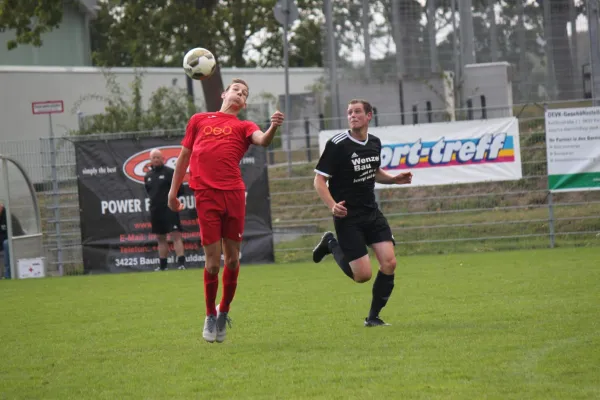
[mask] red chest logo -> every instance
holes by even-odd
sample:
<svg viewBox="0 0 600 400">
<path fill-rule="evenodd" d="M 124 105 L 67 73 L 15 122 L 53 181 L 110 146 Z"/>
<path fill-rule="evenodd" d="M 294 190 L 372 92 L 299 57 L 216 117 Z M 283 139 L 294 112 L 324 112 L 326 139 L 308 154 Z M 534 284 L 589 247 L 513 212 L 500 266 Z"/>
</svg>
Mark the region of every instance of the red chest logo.
<svg viewBox="0 0 600 400">
<path fill-rule="evenodd" d="M 204 126 L 201 130 L 204 136 L 216 136 L 214 137 L 223 136 L 228 136 L 232 134 L 233 132 L 232 128 L 229 126 L 222 127 L 216 126 Z"/>
</svg>

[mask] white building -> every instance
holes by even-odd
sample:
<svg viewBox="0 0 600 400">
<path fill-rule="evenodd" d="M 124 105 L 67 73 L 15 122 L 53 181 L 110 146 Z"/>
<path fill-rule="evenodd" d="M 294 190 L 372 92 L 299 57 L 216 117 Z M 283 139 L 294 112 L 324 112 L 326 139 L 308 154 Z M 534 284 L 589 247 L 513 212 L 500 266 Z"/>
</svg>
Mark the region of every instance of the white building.
<svg viewBox="0 0 600 400">
<path fill-rule="evenodd" d="M 0 32 L 0 65 L 41 65 L 64 66 L 87 66 L 92 65 L 91 46 L 90 23 L 96 16 L 97 0 L 78 0 L 73 2 L 64 2 L 62 20 L 59 26 L 51 31 L 44 33 L 41 37 L 43 44 L 40 48 L 27 44 L 20 44 L 16 49 L 8 50 L 6 43 L 15 38 L 15 31 L 9 30 Z"/>
</svg>

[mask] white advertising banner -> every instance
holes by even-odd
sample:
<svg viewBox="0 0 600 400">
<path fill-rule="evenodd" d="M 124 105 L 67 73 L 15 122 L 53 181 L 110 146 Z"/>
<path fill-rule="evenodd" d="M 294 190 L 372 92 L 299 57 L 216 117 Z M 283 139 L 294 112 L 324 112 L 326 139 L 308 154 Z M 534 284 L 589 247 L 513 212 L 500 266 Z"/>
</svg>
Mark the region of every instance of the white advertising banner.
<svg viewBox="0 0 600 400">
<path fill-rule="evenodd" d="M 482 120 L 379 127 L 370 127 L 369 133 L 378 137 L 382 142 L 381 159 L 381 168 L 394 175 L 406 171 L 411 171 L 413 175 L 412 186 L 446 185 L 492 181 L 518 180 L 522 178 L 522 171 L 519 140 L 519 126 L 516 117 Z M 319 132 L 319 147 L 322 154 L 327 141 L 340 131 L 329 130 Z M 376 188 L 393 187 L 407 187 L 407 185 L 384 185 L 376 184 Z"/>
<path fill-rule="evenodd" d="M 548 176 L 549 189 L 553 192 L 592 190 L 600 190 L 600 107 L 556 109 L 546 111 L 545 115 Z"/>
</svg>

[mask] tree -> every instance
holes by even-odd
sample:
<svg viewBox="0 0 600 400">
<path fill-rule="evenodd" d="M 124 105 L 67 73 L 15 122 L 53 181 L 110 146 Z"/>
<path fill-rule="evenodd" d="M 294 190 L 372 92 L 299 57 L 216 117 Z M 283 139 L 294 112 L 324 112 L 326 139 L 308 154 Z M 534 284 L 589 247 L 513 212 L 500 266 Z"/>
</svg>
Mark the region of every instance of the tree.
<svg viewBox="0 0 600 400">
<path fill-rule="evenodd" d="M 155 67 L 172 66 L 181 66 L 181 60 L 186 51 L 193 47 L 197 47 L 194 38 L 202 37 L 203 47 L 211 48 L 211 22 L 207 15 L 209 10 L 195 7 L 194 1 L 149 0 L 142 2 L 130 0 L 108 0 L 101 3 L 96 18 L 91 24 L 91 34 L 94 65 L 109 67 L 125 66 L 132 67 L 151 66 Z"/>
<path fill-rule="evenodd" d="M 288 35 L 289 45 L 289 67 L 323 67 L 322 41 L 324 37 L 321 29 L 325 22 L 323 14 L 315 11 L 320 9 L 320 0 L 298 0 L 297 5 L 300 15 L 290 28 Z M 282 67 L 284 63 L 283 35 L 284 30 L 281 24 L 272 18 L 267 26 L 263 27 L 258 35 L 262 37 L 262 41 L 251 48 L 247 53 L 255 52 L 259 55 L 252 57 L 248 57 L 247 66 L 272 67 Z"/>
<path fill-rule="evenodd" d="M 191 48 L 200 46 L 210 49 L 218 58 L 221 66 L 245 67 L 244 50 L 250 35 L 266 24 L 269 5 L 274 4 L 274 0 L 231 0 L 210 2 L 195 0 L 172 1 L 168 0 L 150 0 L 142 2 L 131 0 L 109 0 L 102 3 L 96 19 L 92 24 L 92 40 L 95 64 L 105 66 L 180 66 L 183 55 Z"/>
<path fill-rule="evenodd" d="M 218 43 L 218 35 L 214 33 L 214 25 L 212 15 L 217 4 L 217 0 L 172 1 L 168 0 L 150 0 L 142 2 L 130 0 L 109 0 L 102 3 L 96 19 L 91 26 L 93 60 L 96 65 L 111 67 L 119 66 L 136 67 L 144 66 L 161 67 L 167 66 L 180 67 L 183 56 L 191 48 L 199 46 L 211 49 L 218 61 L 217 68 L 212 78 L 202 82 L 207 111 L 217 111 L 221 105 L 220 95 L 224 89 L 220 71 L 221 53 Z M 197 39 L 202 37 L 201 44 Z"/>
<path fill-rule="evenodd" d="M 569 3 L 574 0 L 545 0 L 547 1 L 537 0 L 541 8 L 550 7 L 548 26 L 549 32 L 544 31 L 544 39 L 550 42 L 552 55 L 554 73 L 554 77 L 557 81 L 559 99 L 564 100 L 573 98 L 574 87 L 573 72 L 573 64 L 571 55 L 570 42 L 567 30 L 567 25 L 570 21 L 570 16 Z"/>
<path fill-rule="evenodd" d="M 323 59 L 326 39 L 324 28 L 326 24 L 323 7 L 323 2 L 319 0 L 295 0 L 301 16 L 291 25 L 289 32 L 289 62 L 291 67 L 322 67 L 327 61 Z M 355 51 L 363 47 L 362 4 L 363 0 L 337 0 L 332 3 L 333 15 L 334 35 L 337 47 L 336 52 L 340 58 L 340 64 L 350 64 Z M 252 43 L 246 47 L 246 54 L 256 52 L 260 55 L 255 59 L 247 60 L 247 66 L 276 67 L 283 67 L 283 27 L 273 17 L 269 8 L 267 22 L 261 30 L 255 33 L 254 39 L 260 38 L 257 44 Z M 382 11 L 381 1 L 371 1 L 369 20 L 371 24 L 371 39 L 378 39 L 387 34 L 387 26 L 380 24 L 373 24 L 372 14 L 378 13 Z"/>
<path fill-rule="evenodd" d="M 541 86 L 548 88 L 548 79 L 556 79 L 558 88 L 558 96 L 562 99 L 572 98 L 574 94 L 572 61 L 567 26 L 569 19 L 569 0 L 542 0 L 523 2 L 519 0 L 492 1 L 502 6 L 501 12 L 496 14 L 497 42 L 500 60 L 509 62 L 516 67 L 516 76 L 513 90 L 516 101 L 529 101 L 538 99 L 537 89 Z M 489 28 L 490 24 L 487 6 L 488 0 L 473 0 L 475 43 L 478 63 L 491 61 Z M 546 41 L 550 41 L 555 77 L 548 77 L 543 67 L 548 59 L 544 45 Z M 448 3 L 441 0 L 435 0 L 443 19 L 438 21 L 438 31 L 442 30 L 441 25 L 448 25 L 449 13 Z M 437 46 L 440 55 L 446 54 L 453 55 L 453 33 L 449 33 L 445 40 Z M 524 47 L 520 42 L 518 37 L 519 23 L 517 1 L 522 2 L 524 34 Z M 549 31 L 545 30 L 544 12 L 543 7 L 546 3 L 550 5 Z M 439 57 L 444 68 L 452 70 L 452 57 Z M 576 7 L 576 14 L 583 13 L 582 7 Z"/>
<path fill-rule="evenodd" d="M 220 110 L 222 103 L 221 95 L 224 90 L 218 53 L 214 54 L 217 60 L 216 67 L 213 76 L 209 79 L 202 82 L 203 93 L 206 104 L 206 111 L 213 112 Z M 195 0 L 195 11 L 206 18 L 209 14 L 210 15 L 218 4 L 218 0 Z M 192 87 L 191 78 L 187 77 L 187 81 L 188 87 Z M 210 46 L 211 41 L 207 41 Z"/>
<path fill-rule="evenodd" d="M 136 132 L 163 130 L 184 129 L 190 117 L 196 110 L 192 101 L 186 95 L 184 90 L 174 87 L 161 87 L 152 94 L 148 103 L 148 107 L 144 110 L 141 92 L 143 84 L 143 73 L 137 69 L 130 87 L 131 91 L 129 98 L 116 80 L 116 76 L 109 70 L 104 70 L 108 95 L 89 94 L 82 97 L 75 103 L 71 111 L 74 113 L 79 111 L 80 107 L 87 101 L 101 101 L 105 103 L 105 112 L 86 117 L 80 129 L 69 132 L 74 135 L 85 135 L 103 133 Z"/>
<path fill-rule="evenodd" d="M 412 76 L 420 76 L 424 66 L 428 61 L 427 57 L 423 57 L 423 55 L 428 55 L 428 49 L 427 44 L 423 40 L 424 32 L 426 32 L 425 26 L 421 24 L 421 18 L 425 10 L 417 0 L 400 0 L 398 6 L 398 21 L 400 22 L 405 73 Z M 384 0 L 383 3 L 385 12 L 384 14 L 390 26 L 390 34 L 392 30 L 392 23 L 393 19 L 391 2 L 396 0 Z"/>
<path fill-rule="evenodd" d="M 31 44 L 37 47 L 42 45 L 41 35 L 58 27 L 63 17 L 63 5 L 73 5 L 73 0 L 48 0 L 44 1 L 22 0 L 0 0 L 0 30 L 7 29 L 14 30 L 16 35 L 15 39 L 8 40 L 6 45 L 9 50 L 16 48 L 20 44 Z"/>
<path fill-rule="evenodd" d="M 277 0 L 228 0 L 216 1 L 182 0 L 178 1 L 162 0 L 150 0 L 142 2 L 131 0 L 108 0 L 101 3 L 97 17 L 92 23 L 92 43 L 94 64 L 102 66 L 180 66 L 182 56 L 190 48 L 200 46 L 213 51 L 222 67 L 283 66 L 282 41 L 283 27 L 273 18 L 273 9 Z M 296 0 L 302 16 L 290 30 L 290 66 L 322 66 L 321 45 L 321 27 L 323 23 L 320 0 Z"/>
</svg>

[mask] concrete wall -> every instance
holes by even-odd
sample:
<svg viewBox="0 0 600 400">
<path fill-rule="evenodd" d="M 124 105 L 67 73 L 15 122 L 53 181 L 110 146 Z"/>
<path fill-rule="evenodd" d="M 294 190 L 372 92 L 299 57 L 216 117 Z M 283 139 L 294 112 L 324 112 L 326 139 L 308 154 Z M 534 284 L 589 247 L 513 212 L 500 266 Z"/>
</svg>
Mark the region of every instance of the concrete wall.
<svg viewBox="0 0 600 400">
<path fill-rule="evenodd" d="M 308 143 L 308 147 L 314 147 L 318 146 L 318 135 L 320 127 L 320 122 L 318 118 L 323 108 L 321 99 L 313 93 L 308 92 L 306 93 L 298 93 L 290 95 L 290 112 L 288 116 L 289 121 L 289 134 L 286 130 L 285 124 L 281 132 L 282 146 L 283 151 L 289 149 L 294 150 L 306 148 Z M 285 113 L 285 95 L 279 95 L 279 106 L 281 111 Z M 306 122 L 308 119 L 308 140 L 306 133 Z"/>
<path fill-rule="evenodd" d="M 55 135 L 59 136 L 78 127 L 78 110 L 87 116 L 104 112 L 105 103 L 98 100 L 86 100 L 77 109 L 76 104 L 84 96 L 92 94 L 103 96 L 107 94 L 106 81 L 101 69 L 92 67 L 36 67 L 0 66 L 0 141 L 36 139 L 48 136 L 48 116 L 32 115 L 31 103 L 35 101 L 64 100 L 65 113 L 52 116 Z M 511 69 L 508 63 L 466 65 L 463 94 L 472 97 L 476 118 L 480 117 L 480 96 L 485 94 L 488 108 L 488 118 L 512 115 L 512 96 Z M 404 84 L 404 99 L 405 123 L 413 124 L 412 106 L 417 105 L 419 124 L 429 121 L 425 105 L 430 101 L 433 111 L 433 121 L 452 120 L 454 116 L 454 101 L 451 72 L 420 80 L 405 79 Z M 345 112 L 347 100 L 357 97 L 368 98 L 377 109 L 379 125 L 400 124 L 399 90 L 396 84 L 365 84 L 354 81 L 340 81 L 339 89 L 341 109 L 341 129 L 346 127 Z M 273 109 L 284 92 L 284 70 L 279 68 L 261 69 L 246 69 L 224 68 L 222 72 L 224 85 L 237 76 L 245 79 L 250 87 L 249 104 L 268 104 Z M 146 68 L 144 72 L 143 97 L 146 101 L 160 87 L 174 85 L 185 90 L 186 83 L 182 68 Z M 322 85 L 324 70 L 320 68 L 291 68 L 290 73 L 290 94 L 306 96 L 315 85 Z M 130 68 L 112 68 L 121 87 L 128 89 L 135 72 Z M 195 102 L 202 107 L 204 103 L 201 82 L 194 81 Z M 322 98 L 316 98 L 311 110 L 316 106 L 319 112 L 328 114 Z M 296 117 L 311 117 L 302 113 Z"/>
<path fill-rule="evenodd" d="M 453 116 L 454 103 L 452 79 L 452 74 L 447 72 L 442 75 L 429 77 L 428 79 L 414 79 L 408 78 L 403 81 L 403 91 L 405 124 L 413 124 L 412 106 L 417 105 L 418 123 L 427 123 L 427 102 L 431 102 L 432 114 L 432 122 L 446 121 Z M 347 102 L 351 99 L 359 97 L 370 101 L 377 110 L 377 118 L 380 125 L 401 125 L 401 112 L 399 104 L 399 86 L 396 82 L 392 83 L 380 83 L 366 84 L 359 82 L 342 82 L 339 87 L 342 118 L 341 125 L 344 129 L 346 125 L 345 111 Z"/>
<path fill-rule="evenodd" d="M 22 67 L 0 66 L 0 142 L 11 140 L 33 140 L 49 136 L 49 124 L 47 115 L 32 115 L 31 103 L 35 101 L 64 100 L 65 113 L 52 115 L 55 136 L 64 135 L 67 131 L 78 127 L 78 110 L 85 115 L 103 113 L 105 106 L 103 102 L 96 100 L 83 101 L 79 109 L 75 107 L 77 101 L 88 94 L 107 95 L 106 82 L 101 69 L 90 67 Z M 240 77 L 246 80 L 250 87 L 249 103 L 264 103 L 284 93 L 284 76 L 283 69 L 246 69 L 224 68 L 222 72 L 223 81 L 225 85 L 235 77 Z M 147 68 L 143 82 L 143 97 L 146 102 L 159 87 L 175 85 L 183 89 L 187 88 L 185 77 L 182 68 Z M 290 93 L 306 93 L 323 74 L 323 70 L 318 68 L 299 69 L 291 68 L 290 73 Z M 134 73 L 131 68 L 115 68 L 111 69 L 123 89 L 128 90 L 129 84 L 133 81 Z M 194 85 L 195 100 L 198 105 L 203 105 L 204 101 L 201 83 L 195 80 Z"/>
<path fill-rule="evenodd" d="M 36 67 L 0 66 L 0 152 L 14 156 L 23 164 L 35 166 L 30 172 L 36 182 L 46 178 L 48 160 L 41 160 L 42 149 L 39 139 L 49 137 L 49 119 L 47 115 L 32 115 L 31 102 L 63 99 L 66 112 L 52 116 L 54 134 L 58 137 L 78 128 L 78 112 L 88 115 L 104 113 L 105 103 L 99 100 L 87 100 L 77 107 L 77 103 L 83 96 L 92 94 L 103 96 L 107 95 L 106 80 L 101 69 L 90 67 Z M 304 120 L 309 117 L 310 144 L 315 145 L 319 127 L 318 113 L 330 114 L 325 93 L 311 93 L 315 86 L 322 88 L 325 71 L 320 68 L 291 68 L 290 73 L 290 93 L 292 97 L 292 111 L 289 117 L 292 150 L 306 147 Z M 473 97 L 474 119 L 481 118 L 479 95 L 486 95 L 489 118 L 512 115 L 512 85 L 510 77 L 511 66 L 506 63 L 467 65 L 463 92 Z M 434 122 L 453 120 L 455 111 L 451 74 L 446 74 L 424 80 L 404 80 L 405 124 L 413 124 L 412 106 L 417 105 L 419 123 L 428 123 L 426 104 L 431 101 Z M 244 78 L 250 86 L 248 116 L 264 127 L 267 118 L 277 105 L 284 110 L 284 69 L 247 69 L 223 68 L 222 74 L 225 85 L 236 77 Z M 357 97 L 369 99 L 377 109 L 379 125 L 400 124 L 399 89 L 396 83 L 366 85 L 355 81 L 340 81 L 339 87 L 341 111 L 340 131 L 347 128 L 345 113 L 347 101 Z M 174 86 L 186 89 L 186 80 L 182 68 L 146 68 L 144 72 L 142 96 L 146 102 L 159 87 Z M 113 72 L 121 87 L 127 90 L 134 77 L 132 68 L 114 68 Z M 194 81 L 195 102 L 201 107 L 204 103 L 201 82 Z M 288 136 L 282 135 L 284 150 L 288 147 Z M 67 166 L 72 160 L 58 160 Z M 332 127 L 331 121 L 326 121 L 326 127 Z"/>
<path fill-rule="evenodd" d="M 465 103 L 468 98 L 472 99 L 475 119 L 481 118 L 481 95 L 485 96 L 487 109 L 487 118 L 495 118 L 512 116 L 513 97 L 512 90 L 512 66 L 507 62 L 472 64 L 465 66 L 465 79 L 463 89 L 463 94 Z"/>
<path fill-rule="evenodd" d="M 406 79 L 404 86 L 404 91 L 405 113 L 408 113 L 405 123 L 409 124 L 413 124 L 413 106 L 417 107 L 418 123 L 428 123 L 427 103 L 431 104 L 431 122 L 441 122 L 450 120 L 454 120 L 454 109 L 455 107 L 453 81 L 453 73 L 447 71 L 442 74 L 419 80 Z"/>
</svg>

